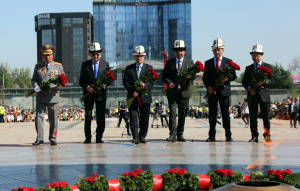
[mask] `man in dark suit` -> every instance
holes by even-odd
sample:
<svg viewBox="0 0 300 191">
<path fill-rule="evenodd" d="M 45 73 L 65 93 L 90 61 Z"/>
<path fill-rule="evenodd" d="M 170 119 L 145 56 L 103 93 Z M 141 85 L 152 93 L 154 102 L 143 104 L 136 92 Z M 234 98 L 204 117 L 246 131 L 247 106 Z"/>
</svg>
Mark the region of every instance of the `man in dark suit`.
<svg viewBox="0 0 300 191">
<path fill-rule="evenodd" d="M 299 114 L 298 113 L 298 106 L 296 102 L 296 99 L 292 98 L 291 99 L 291 104 L 290 102 L 289 107 L 290 123 L 292 129 L 292 122 L 294 122 L 294 128 L 298 128 L 296 126 L 297 122 L 297 118 Z"/>
<path fill-rule="evenodd" d="M 263 55 L 262 46 L 258 44 L 253 46 L 252 52 L 250 52 L 252 59 L 254 63 L 246 67 L 244 78 L 242 82 L 243 87 L 248 91 L 248 99 L 251 94 L 254 98 L 255 93 L 257 97 L 255 102 L 253 98 L 249 107 L 250 117 L 250 126 L 252 137 L 248 142 L 258 142 L 258 138 L 259 134 L 257 128 L 258 105 L 260 103 L 261 114 L 265 130 L 264 136 L 265 138 L 267 134 L 268 141 L 271 141 L 271 137 L 269 133 L 270 131 L 270 123 L 269 119 L 270 105 L 270 97 L 269 86 L 275 83 L 276 79 L 274 75 L 272 65 L 262 62 L 262 57 Z M 252 87 L 253 83 L 253 79 L 255 79 L 255 73 L 259 72 L 258 70 L 258 66 L 263 66 L 271 70 L 273 74 L 269 76 L 266 81 L 258 81 L 258 85 L 264 87 L 259 92 L 255 92 Z"/>
<path fill-rule="evenodd" d="M 136 89 L 134 82 L 141 78 L 146 74 L 147 74 L 149 69 L 154 69 L 151 65 L 144 63 L 144 59 L 146 54 L 143 46 L 140 45 L 135 47 L 133 54 L 136 62 L 126 67 L 126 68 L 123 80 L 123 84 L 126 89 L 128 93 L 126 99 L 130 99 L 133 95 L 135 98 L 129 108 L 131 130 L 133 138 L 130 142 L 137 144 L 142 143 L 146 143 L 145 137 L 146 137 L 148 131 L 149 121 L 150 109 L 150 105 L 152 102 L 151 89 L 154 85 L 150 83 L 143 83 L 145 82 L 140 83 L 140 89 L 144 89 L 148 90 L 147 94 L 140 98 L 141 106 L 136 98 L 140 96 Z M 140 127 L 140 131 L 138 133 L 138 127 Z M 139 115 L 140 112 L 140 117 Z M 139 120 L 138 119 L 139 116 Z M 139 125 L 138 122 L 139 121 Z"/>
<path fill-rule="evenodd" d="M 86 144 L 91 143 L 91 137 L 92 139 L 91 130 L 91 125 L 92 115 L 94 103 L 96 103 L 97 126 L 96 131 L 96 143 L 103 143 L 102 139 L 105 128 L 105 117 L 106 97 L 107 99 L 106 93 L 106 89 L 101 88 L 101 94 L 95 94 L 92 85 L 95 84 L 96 80 L 101 77 L 105 74 L 107 69 L 109 69 L 109 63 L 106 62 L 100 59 L 102 50 L 99 43 L 92 43 L 89 50 L 90 56 L 93 59 L 83 62 L 82 64 L 79 82 L 79 84 L 83 89 L 83 95 L 87 95 L 90 91 L 91 95 L 90 101 L 89 99 L 85 99 L 84 102 L 86 115 L 85 120 L 85 124 L 84 128 L 86 141 L 85 139 L 84 143 Z M 106 84 L 107 87 L 111 84 Z"/>
<path fill-rule="evenodd" d="M 189 100 L 191 96 L 190 84 L 190 80 L 195 79 L 189 74 L 185 83 L 184 82 L 177 84 L 174 83 L 179 79 L 178 74 L 182 69 L 186 69 L 189 66 L 194 64 L 192 60 L 184 57 L 186 49 L 185 44 L 183 40 L 175 40 L 173 50 L 176 57 L 168 60 L 166 64 L 163 72 L 162 79 L 167 86 L 172 89 L 167 93 L 168 102 L 170 110 L 169 124 L 170 136 L 165 140 L 173 142 L 178 141 L 184 142 L 186 141 L 183 135 L 184 130 L 185 118 L 187 112 L 187 108 L 189 104 Z M 176 116 L 177 104 L 178 106 L 178 127 L 176 121 Z"/>
<path fill-rule="evenodd" d="M 236 80 L 236 75 L 229 77 L 226 76 L 224 79 L 221 79 L 222 83 L 223 81 L 225 86 L 219 87 L 215 90 L 213 89 L 216 83 L 215 81 L 218 77 L 219 69 L 222 68 L 223 70 L 230 59 L 222 56 L 224 51 L 224 47 L 222 39 L 216 38 L 213 43 L 212 50 L 214 57 L 210 59 L 205 62 L 205 71 L 203 75 L 203 81 L 206 87 L 208 93 L 212 94 L 208 101 L 209 109 L 209 122 L 210 124 L 209 137 L 205 142 L 211 142 L 215 141 L 216 129 L 216 125 L 218 109 L 218 101 L 219 103 L 222 115 L 223 127 L 225 129 L 225 133 L 226 141 L 229 142 L 233 141 L 231 137 L 230 123 L 229 112 L 229 99 L 231 94 L 230 87 L 230 81 Z"/>
</svg>

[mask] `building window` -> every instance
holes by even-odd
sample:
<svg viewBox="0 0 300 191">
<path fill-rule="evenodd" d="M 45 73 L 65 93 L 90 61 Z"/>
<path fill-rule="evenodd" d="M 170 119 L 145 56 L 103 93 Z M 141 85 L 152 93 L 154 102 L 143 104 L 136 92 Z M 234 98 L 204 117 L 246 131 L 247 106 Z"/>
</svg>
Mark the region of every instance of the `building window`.
<svg viewBox="0 0 300 191">
<path fill-rule="evenodd" d="M 66 40 L 66 43 L 69 43 L 69 40 Z"/>
<path fill-rule="evenodd" d="M 68 31 L 70 30 L 66 30 L 66 33 L 70 32 Z"/>
<path fill-rule="evenodd" d="M 66 48 L 66 51 L 69 51 L 69 48 Z"/>
<path fill-rule="evenodd" d="M 48 44 L 50 44 L 54 46 L 55 48 L 56 46 L 56 29 L 45 29 L 47 30 L 42 30 L 42 43 L 43 45 Z M 53 60 L 57 59 L 56 58 L 56 54 L 54 52 L 54 55 Z"/>
<path fill-rule="evenodd" d="M 83 24 L 83 18 L 73 18 L 73 24 Z"/>
<path fill-rule="evenodd" d="M 88 27 L 87 32 L 89 32 L 89 28 Z"/>
<path fill-rule="evenodd" d="M 88 35 L 87 40 L 89 40 L 89 36 Z"/>
<path fill-rule="evenodd" d="M 83 42 L 84 44 L 83 37 L 83 28 L 73 28 L 73 66 L 74 82 L 74 86 L 78 86 L 79 78 L 80 74 L 81 64 L 84 60 L 84 55 Z"/>
<path fill-rule="evenodd" d="M 66 56 L 66 59 L 69 59 L 69 56 Z"/>
<path fill-rule="evenodd" d="M 39 19 L 38 21 L 38 25 L 50 25 L 50 19 Z"/>
<path fill-rule="evenodd" d="M 63 26 L 71 26 L 71 18 L 63 18 Z"/>
<path fill-rule="evenodd" d="M 87 25 L 89 25 L 89 20 L 87 20 Z"/>
<path fill-rule="evenodd" d="M 53 19 L 55 18 L 51 19 L 51 25 L 55 25 L 55 19 Z"/>
</svg>

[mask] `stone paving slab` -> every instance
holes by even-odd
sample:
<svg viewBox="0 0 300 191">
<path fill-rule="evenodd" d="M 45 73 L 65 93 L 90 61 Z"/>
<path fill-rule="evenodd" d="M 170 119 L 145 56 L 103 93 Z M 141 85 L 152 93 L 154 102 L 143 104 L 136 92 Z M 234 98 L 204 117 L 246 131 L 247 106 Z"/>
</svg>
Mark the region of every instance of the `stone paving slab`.
<svg viewBox="0 0 300 191">
<path fill-rule="evenodd" d="M 167 169 L 176 168 L 185 168 L 193 173 L 204 174 L 210 169 L 227 168 L 246 174 L 253 170 L 259 169 L 266 173 L 270 168 L 281 169 L 289 168 L 294 172 L 300 172 L 299 158 L 300 154 L 300 130 L 289 127 L 289 121 L 277 120 L 271 120 L 272 145 L 263 144 L 262 128 L 262 120 L 258 120 L 260 136 L 259 143 L 249 143 L 248 141 L 251 137 L 249 128 L 245 128 L 241 119 L 231 120 L 233 142 L 225 142 L 225 132 L 221 125 L 217 125 L 216 142 L 208 143 L 204 141 L 208 137 L 209 123 L 204 119 L 187 119 L 185 128 L 184 137 L 189 141 L 184 143 L 180 142 L 169 143 L 164 141 L 168 136 L 169 132 L 168 128 L 150 128 L 146 139 L 149 143 L 136 145 L 130 143 L 131 138 L 126 136 L 121 137 L 124 130 L 124 122 L 121 123 L 121 128 L 117 128 L 118 118 L 107 119 L 104 135 L 104 144 L 96 144 L 94 135 L 91 144 L 84 145 L 84 122 L 59 122 L 58 146 L 50 146 L 48 139 L 49 124 L 45 122 L 45 144 L 38 146 L 32 146 L 31 143 L 35 141 L 36 135 L 34 123 L 11 123 L 1 124 L 0 147 L 0 190 L 9 190 L 21 186 L 31 186 L 35 188 L 56 181 L 66 181 L 70 184 L 78 181 L 78 175 L 85 177 L 95 173 L 104 175 L 109 179 L 116 178 L 125 172 L 140 168 L 144 170 L 150 169 L 155 174 L 160 174 Z M 92 121 L 92 133 L 96 128 L 96 122 Z M 247 169 L 248 165 L 253 165 L 253 169 Z"/>
</svg>

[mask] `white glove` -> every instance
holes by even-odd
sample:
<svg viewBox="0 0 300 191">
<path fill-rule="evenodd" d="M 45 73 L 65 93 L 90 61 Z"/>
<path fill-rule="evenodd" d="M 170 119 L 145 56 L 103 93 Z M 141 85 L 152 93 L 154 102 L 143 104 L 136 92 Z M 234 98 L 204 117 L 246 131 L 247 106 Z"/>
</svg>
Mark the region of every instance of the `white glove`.
<svg viewBox="0 0 300 191">
<path fill-rule="evenodd" d="M 34 89 L 34 90 L 36 93 L 41 91 L 40 87 L 39 86 L 35 86 Z"/>
<path fill-rule="evenodd" d="M 57 87 L 57 84 L 50 83 L 50 88 L 54 88 Z"/>
</svg>

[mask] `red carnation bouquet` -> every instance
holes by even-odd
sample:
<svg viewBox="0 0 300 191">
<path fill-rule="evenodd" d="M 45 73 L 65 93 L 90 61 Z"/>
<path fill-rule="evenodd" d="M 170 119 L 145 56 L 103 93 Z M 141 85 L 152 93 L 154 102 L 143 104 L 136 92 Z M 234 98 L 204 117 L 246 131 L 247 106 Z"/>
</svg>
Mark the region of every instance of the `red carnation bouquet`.
<svg viewBox="0 0 300 191">
<path fill-rule="evenodd" d="M 288 175 L 289 175 L 293 172 L 289 169 L 287 169 L 283 171 L 281 170 L 276 170 L 276 171 L 273 169 L 272 169 L 268 171 L 268 176 L 269 174 L 270 181 L 279 181 L 281 180 Z"/>
<path fill-rule="evenodd" d="M 136 91 L 137 91 L 139 95 L 136 97 L 139 103 L 139 105 L 141 105 L 141 101 L 140 98 L 147 94 L 148 90 L 144 89 L 140 89 L 140 83 L 149 83 L 154 84 L 157 79 L 158 81 L 159 77 L 156 73 L 156 72 L 151 69 L 149 69 L 148 73 L 147 73 L 140 79 L 134 82 Z M 127 103 L 125 103 L 127 106 L 129 108 L 133 101 L 135 97 L 134 96 L 132 97 L 125 102 Z"/>
<path fill-rule="evenodd" d="M 50 183 L 45 186 L 47 187 L 40 187 L 34 190 L 37 191 L 47 191 L 45 190 L 49 191 L 47 190 L 51 191 L 49 190 L 54 191 L 72 191 L 73 189 L 69 186 L 67 182 L 60 181 L 58 182 L 53 182 L 51 185 Z"/>
<path fill-rule="evenodd" d="M 228 169 L 217 169 L 214 171 L 210 169 L 207 174 L 210 178 L 211 185 L 210 189 L 212 189 L 212 190 L 223 186 L 234 182 L 243 181 L 243 177 L 242 173 L 236 172 L 237 171 L 233 172 L 232 170 Z"/>
<path fill-rule="evenodd" d="M 184 71 L 184 69 L 179 73 L 178 74 L 179 78 L 174 84 L 176 87 L 177 88 L 179 83 L 183 83 L 182 82 L 186 83 L 187 80 L 190 80 L 185 77 L 188 75 L 192 75 L 193 77 L 189 79 L 195 78 L 196 74 L 200 72 L 200 71 L 204 72 L 205 70 L 202 63 L 199 61 L 198 61 L 193 65 L 188 66 Z M 168 87 L 160 92 L 164 95 L 166 95 L 168 91 L 169 92 L 171 88 L 169 87 Z"/>
<path fill-rule="evenodd" d="M 225 87 L 225 82 L 220 81 L 223 80 L 224 80 L 225 77 L 229 77 L 227 78 L 234 76 L 236 72 L 236 70 L 240 70 L 240 66 L 233 62 L 234 61 L 229 60 L 224 69 L 220 68 L 219 69 L 218 75 L 215 81 L 216 82 L 214 87 L 213 88 L 213 94 L 216 95 L 216 89 L 220 87 Z M 208 93 L 203 97 L 207 100 L 211 97 L 212 94 Z"/>
<path fill-rule="evenodd" d="M 40 93 L 46 93 L 52 89 L 56 89 L 62 86 L 65 86 L 67 81 L 67 79 L 64 73 L 60 75 L 55 76 L 57 75 L 51 76 L 51 78 L 47 81 L 48 80 L 43 80 L 41 86 L 40 84 L 40 89 L 41 89 Z M 36 92 L 33 90 L 24 94 L 26 98 L 34 94 Z M 54 88 L 51 88 L 50 85 L 50 83 L 51 83 L 58 85 Z"/>
<path fill-rule="evenodd" d="M 250 84 L 251 84 L 252 89 L 256 92 L 255 95 L 255 102 L 257 102 L 257 97 L 256 93 L 260 91 L 260 90 L 264 88 L 264 86 L 263 85 L 259 86 L 258 83 L 260 81 L 262 82 L 267 80 L 268 79 L 271 74 L 272 76 L 272 71 L 269 69 L 263 66 L 258 66 L 258 70 L 261 72 L 255 73 L 254 78 Z M 250 107 L 252 99 L 253 99 L 253 95 L 250 95 L 250 98 L 248 98 L 248 106 Z"/>
<path fill-rule="evenodd" d="M 109 185 L 108 181 L 103 174 L 98 176 L 97 174 L 94 174 L 90 177 L 88 177 L 84 178 L 80 176 L 77 178 L 81 181 L 75 183 L 75 185 L 77 185 L 79 189 L 80 190 L 84 190 L 88 191 L 89 190 L 93 191 L 98 190 L 109 190 Z"/>
<path fill-rule="evenodd" d="M 108 68 L 106 72 L 101 78 L 97 78 L 96 82 L 92 86 L 94 90 L 93 94 L 101 94 L 102 87 L 104 89 L 106 89 L 107 84 L 111 83 L 111 81 L 115 81 L 116 79 L 112 73 Z M 80 98 L 79 101 L 82 102 L 87 98 L 89 98 L 88 101 L 90 101 L 91 95 L 90 91 L 89 93 Z"/>
</svg>

